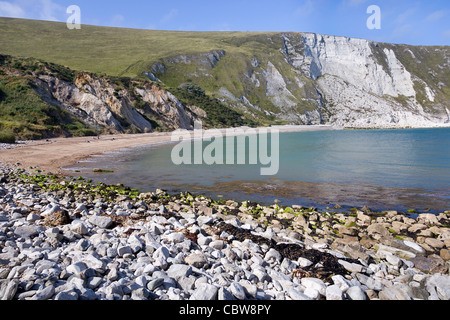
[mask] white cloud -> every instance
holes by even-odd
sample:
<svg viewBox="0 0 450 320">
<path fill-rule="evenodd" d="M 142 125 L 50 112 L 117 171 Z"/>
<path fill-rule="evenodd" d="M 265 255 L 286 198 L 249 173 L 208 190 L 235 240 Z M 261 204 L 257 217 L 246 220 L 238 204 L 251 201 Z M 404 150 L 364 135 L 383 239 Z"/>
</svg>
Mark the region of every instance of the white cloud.
<svg viewBox="0 0 450 320">
<path fill-rule="evenodd" d="M 61 17 L 64 12 L 65 15 L 65 10 L 67 9 L 58 4 L 52 2 L 52 0 L 41 0 L 41 2 L 40 19 L 45 20 L 55 21 L 59 21 L 60 19 L 56 17 Z"/>
<path fill-rule="evenodd" d="M 66 17 L 66 8 L 58 4 L 53 2 L 53 0 L 15 0 L 13 1 L 0 1 L 0 16 L 20 18 L 37 19 L 43 20 L 60 21 L 65 21 Z"/>
<path fill-rule="evenodd" d="M 120 14 L 117 14 L 113 16 L 111 22 L 111 26 L 116 27 L 122 27 L 123 23 L 125 20 L 124 16 Z"/>
<path fill-rule="evenodd" d="M 166 23 L 174 19 L 178 14 L 178 9 L 172 9 L 172 10 L 161 18 L 160 22 L 162 23 Z"/>
<path fill-rule="evenodd" d="M 341 3 L 345 6 L 355 7 L 360 5 L 368 1 L 366 0 L 345 0 Z"/>
<path fill-rule="evenodd" d="M 301 6 L 297 7 L 297 8 L 294 13 L 297 16 L 307 16 L 314 12 L 315 8 L 314 3 L 312 0 L 306 0 Z"/>
<path fill-rule="evenodd" d="M 405 23 L 406 20 L 413 14 L 417 11 L 417 8 L 411 8 L 407 10 L 400 14 L 399 14 L 395 20 L 396 23 L 401 24 Z"/>
<path fill-rule="evenodd" d="M 446 15 L 448 13 L 444 10 L 438 10 L 440 11 L 436 11 L 427 16 L 425 20 L 427 22 L 434 22 L 440 19 Z"/>
<path fill-rule="evenodd" d="M 25 12 L 19 5 L 5 1 L 0 1 L 0 16 L 4 17 L 19 18 L 25 18 L 26 16 Z"/>
</svg>

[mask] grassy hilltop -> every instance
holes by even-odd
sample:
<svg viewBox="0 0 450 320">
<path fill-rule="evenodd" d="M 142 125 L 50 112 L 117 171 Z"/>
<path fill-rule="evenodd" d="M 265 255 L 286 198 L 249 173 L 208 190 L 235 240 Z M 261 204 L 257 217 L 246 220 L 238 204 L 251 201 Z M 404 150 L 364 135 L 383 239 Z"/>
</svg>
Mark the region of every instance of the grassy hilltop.
<svg viewBox="0 0 450 320">
<path fill-rule="evenodd" d="M 231 53 L 239 53 L 246 54 L 253 48 L 251 38 L 254 45 L 259 37 L 265 37 L 269 34 L 276 33 L 258 32 L 188 32 L 164 31 L 103 27 L 83 25 L 81 30 L 69 30 L 65 23 L 7 18 L 0 18 L 0 53 L 16 56 L 31 57 L 58 64 L 67 66 L 75 70 L 82 70 L 116 76 L 125 76 L 132 77 L 141 76 L 143 71 L 148 70 L 149 66 L 161 58 L 185 54 L 201 53 L 221 49 Z M 245 47 L 240 45 L 246 43 Z"/>
</svg>

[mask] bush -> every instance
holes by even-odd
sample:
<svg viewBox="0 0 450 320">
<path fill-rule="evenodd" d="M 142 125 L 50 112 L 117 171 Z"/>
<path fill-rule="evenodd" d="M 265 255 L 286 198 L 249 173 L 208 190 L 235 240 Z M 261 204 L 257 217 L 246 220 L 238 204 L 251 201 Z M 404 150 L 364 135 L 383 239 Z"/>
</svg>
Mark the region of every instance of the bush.
<svg viewBox="0 0 450 320">
<path fill-rule="evenodd" d="M 14 144 L 16 141 L 14 134 L 6 132 L 0 132 L 0 143 L 3 143 Z"/>
<path fill-rule="evenodd" d="M 170 91 L 185 104 L 191 104 L 201 108 L 206 112 L 208 117 L 204 119 L 207 125 L 211 127 L 228 127 L 251 126 L 256 126 L 255 122 L 249 119 L 247 119 L 241 114 L 223 104 L 217 99 L 208 96 L 202 88 L 195 84 L 191 83 L 183 83 L 176 89 Z"/>
</svg>

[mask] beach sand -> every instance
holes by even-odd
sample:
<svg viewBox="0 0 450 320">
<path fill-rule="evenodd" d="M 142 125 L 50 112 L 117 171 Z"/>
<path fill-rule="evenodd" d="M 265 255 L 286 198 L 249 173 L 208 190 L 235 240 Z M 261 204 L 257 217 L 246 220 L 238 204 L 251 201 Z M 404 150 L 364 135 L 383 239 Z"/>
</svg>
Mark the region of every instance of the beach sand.
<svg viewBox="0 0 450 320">
<path fill-rule="evenodd" d="M 72 165 L 94 155 L 98 155 L 126 148 L 137 147 L 171 142 L 172 136 L 172 132 L 167 133 L 157 133 L 122 135 L 111 135 L 98 137 L 88 137 L 58 138 L 45 140 L 31 141 L 23 145 L 19 144 L 14 148 L 5 150 L 0 150 L 0 162 L 11 164 L 20 163 L 21 168 L 37 167 L 46 172 L 51 172 L 55 174 L 65 174 L 61 168 Z M 335 130 L 340 129 L 330 126 L 278 126 L 272 128 L 284 132 L 320 131 L 329 130 Z M 203 136 L 206 137 L 214 136 L 218 130 L 203 130 Z M 187 138 L 192 132 L 185 131 Z"/>
</svg>

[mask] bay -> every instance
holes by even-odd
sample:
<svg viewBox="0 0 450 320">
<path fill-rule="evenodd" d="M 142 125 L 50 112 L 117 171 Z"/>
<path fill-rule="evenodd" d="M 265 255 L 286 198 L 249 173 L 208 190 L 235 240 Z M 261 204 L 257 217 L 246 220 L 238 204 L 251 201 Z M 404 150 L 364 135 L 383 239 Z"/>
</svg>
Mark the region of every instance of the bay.
<svg viewBox="0 0 450 320">
<path fill-rule="evenodd" d="M 98 181 L 114 184 L 120 183 L 138 189 L 142 192 L 150 192 L 160 188 L 173 192 L 189 191 L 210 196 L 214 198 L 234 199 L 240 201 L 249 200 L 265 204 L 271 204 L 278 200 L 284 205 L 293 205 L 314 206 L 322 209 L 331 208 L 338 204 L 344 209 L 366 205 L 375 210 L 405 210 L 413 208 L 434 212 L 450 209 L 450 128 L 434 128 L 433 129 L 359 130 L 293 132 L 280 134 L 279 161 L 279 172 L 274 176 L 261 176 L 260 171 L 262 165 L 174 165 L 171 159 L 173 144 L 133 149 L 95 157 L 72 168 L 80 171 L 81 176 Z M 93 174 L 92 168 L 114 170 L 114 173 Z M 207 147 L 211 142 L 204 141 L 203 148 Z"/>
</svg>

